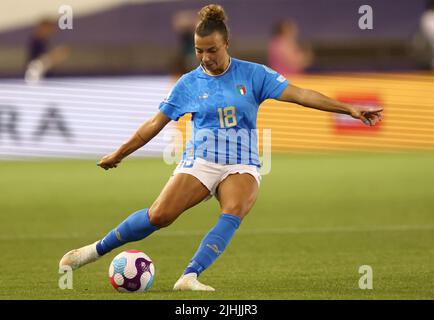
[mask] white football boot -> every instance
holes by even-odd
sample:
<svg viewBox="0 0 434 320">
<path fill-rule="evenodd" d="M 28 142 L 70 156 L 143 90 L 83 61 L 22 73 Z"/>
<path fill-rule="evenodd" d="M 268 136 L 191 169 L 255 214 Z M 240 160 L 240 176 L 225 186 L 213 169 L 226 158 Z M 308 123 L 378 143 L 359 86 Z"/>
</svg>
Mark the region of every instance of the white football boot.
<svg viewBox="0 0 434 320">
<path fill-rule="evenodd" d="M 187 273 L 189 274 L 182 275 L 175 284 L 173 290 L 176 291 L 215 291 L 215 289 L 210 286 L 202 284 L 202 283 L 198 281 L 196 273 Z"/>
<path fill-rule="evenodd" d="M 73 271 L 89 263 L 96 261 L 100 257 L 97 252 L 96 245 L 99 241 L 96 241 L 95 243 L 76 249 L 70 251 L 65 254 L 62 258 L 59 263 L 59 268 L 66 266 L 70 266 Z"/>
</svg>

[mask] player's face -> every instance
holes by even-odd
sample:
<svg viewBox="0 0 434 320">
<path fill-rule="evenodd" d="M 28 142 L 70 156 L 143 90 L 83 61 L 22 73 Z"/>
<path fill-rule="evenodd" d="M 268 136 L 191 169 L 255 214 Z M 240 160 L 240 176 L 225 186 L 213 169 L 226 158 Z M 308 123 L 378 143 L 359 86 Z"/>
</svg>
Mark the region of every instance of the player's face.
<svg viewBox="0 0 434 320">
<path fill-rule="evenodd" d="M 198 59 L 202 65 L 208 72 L 212 74 L 217 75 L 225 71 L 229 63 L 228 46 L 228 42 L 224 40 L 223 36 L 219 32 L 215 32 L 205 37 L 201 37 L 195 34 L 195 45 L 196 55 Z"/>
</svg>

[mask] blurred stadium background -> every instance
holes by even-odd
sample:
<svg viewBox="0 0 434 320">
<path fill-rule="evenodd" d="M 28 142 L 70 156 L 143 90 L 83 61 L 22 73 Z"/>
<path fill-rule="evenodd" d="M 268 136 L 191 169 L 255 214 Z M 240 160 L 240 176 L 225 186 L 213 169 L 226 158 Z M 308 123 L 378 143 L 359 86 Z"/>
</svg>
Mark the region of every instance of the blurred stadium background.
<svg viewBox="0 0 434 320">
<path fill-rule="evenodd" d="M 434 298 L 433 282 L 434 178 L 434 49 L 422 27 L 422 18 L 433 3 L 425 0 L 384 0 L 372 1 L 350 0 L 220 0 L 228 14 L 231 31 L 231 54 L 238 58 L 268 64 L 268 48 L 274 23 L 282 19 L 290 19 L 298 25 L 300 42 L 312 55 L 311 63 L 301 72 L 286 75 L 292 84 L 316 90 L 339 100 L 365 105 L 384 106 L 384 121 L 376 127 L 364 127 L 346 116 L 331 114 L 267 100 L 259 112 L 259 129 L 271 128 L 273 158 L 271 174 L 265 178 L 258 203 L 224 260 L 209 272 L 209 279 L 222 281 L 222 293 L 211 298 L 277 299 L 298 298 Z M 96 161 L 128 138 L 138 125 L 156 111 L 183 69 L 181 56 L 188 51 L 188 38 L 176 29 L 175 16 L 181 12 L 195 12 L 206 3 L 202 1 L 107 0 L 95 2 L 76 0 L 67 4 L 73 9 L 73 30 L 57 30 L 49 41 L 50 47 L 65 46 L 68 54 L 39 81 L 25 81 L 31 35 L 40 19 L 59 19 L 63 1 L 49 0 L 0 1 L 0 237 L 2 261 L 13 261 L 25 276 L 19 281 L 12 275 L 0 277 L 0 298 L 118 298 L 107 285 L 105 263 L 90 267 L 92 274 L 83 277 L 74 295 L 57 289 L 57 261 L 65 251 L 101 236 L 130 212 L 150 204 L 166 181 L 173 167 L 165 165 L 160 157 L 171 141 L 168 134 L 174 127 L 184 130 L 188 117 L 170 125 L 120 169 L 108 174 L 94 167 Z M 209 202 L 197 208 L 166 232 L 137 246 L 157 261 L 157 280 L 153 299 L 178 297 L 167 292 L 213 219 L 204 216 L 202 211 L 219 213 L 215 203 Z M 379 277 L 377 290 L 369 292 L 357 289 L 357 265 L 373 263 Z M 267 272 L 267 262 L 256 262 L 256 253 L 278 262 L 272 267 L 274 278 L 263 284 L 265 291 L 249 282 L 248 274 Z M 368 4 L 373 8 L 373 30 L 361 30 L 359 7 Z M 224 267 L 233 270 L 233 275 L 223 279 L 218 270 Z M 253 270 L 248 261 L 264 266 L 264 271 Z M 27 269 L 29 259 L 36 265 L 30 275 Z M 15 252 L 25 252 L 30 258 L 25 261 Z M 237 279 L 243 282 L 240 288 L 232 291 Z M 208 298 L 194 293 L 186 298 Z M 0 263 L 0 275 L 5 273 L 5 265 Z"/>
</svg>

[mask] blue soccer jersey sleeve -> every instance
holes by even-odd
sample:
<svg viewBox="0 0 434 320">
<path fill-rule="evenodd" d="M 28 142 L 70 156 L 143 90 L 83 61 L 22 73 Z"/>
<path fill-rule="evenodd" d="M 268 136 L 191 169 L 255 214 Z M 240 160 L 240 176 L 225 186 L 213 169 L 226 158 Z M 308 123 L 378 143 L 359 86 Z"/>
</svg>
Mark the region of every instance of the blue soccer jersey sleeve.
<svg viewBox="0 0 434 320">
<path fill-rule="evenodd" d="M 264 65 L 258 64 L 254 73 L 254 85 L 255 97 L 258 103 L 262 103 L 265 99 L 278 99 L 281 95 L 284 90 L 289 84 L 287 80 L 281 75 L 275 71 L 268 67 Z"/>
<path fill-rule="evenodd" d="M 185 114 L 193 111 L 192 107 L 194 103 L 191 94 L 186 85 L 186 79 L 184 75 L 177 82 L 174 86 L 166 99 L 162 102 L 161 102 L 159 107 L 160 111 L 173 120 L 176 121 Z"/>
</svg>

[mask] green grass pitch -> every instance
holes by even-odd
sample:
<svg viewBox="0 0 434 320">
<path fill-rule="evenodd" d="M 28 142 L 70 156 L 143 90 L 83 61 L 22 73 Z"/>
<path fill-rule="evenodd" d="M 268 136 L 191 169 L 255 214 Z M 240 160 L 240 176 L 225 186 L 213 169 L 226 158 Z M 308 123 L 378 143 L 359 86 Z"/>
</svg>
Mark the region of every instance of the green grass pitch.
<svg viewBox="0 0 434 320">
<path fill-rule="evenodd" d="M 139 242 L 127 244 L 94 263 L 74 272 L 72 290 L 59 290 L 58 261 L 66 251 L 99 239 L 132 212 L 150 205 L 174 170 L 160 159 L 126 159 L 118 169 L 105 172 L 95 165 L 96 161 L 0 161 L 0 299 L 301 299 L 434 299 L 434 153 L 386 154 L 362 154 L 304 155 L 273 155 L 271 174 L 263 177 L 259 198 L 225 252 L 201 277 L 202 281 L 216 288 L 215 293 L 171 292 L 172 287 L 195 251 L 202 237 L 217 220 L 219 209 L 215 199 L 201 204 L 185 213 L 172 225 Z M 152 258 L 156 267 L 156 277 L 149 293 L 122 294 L 115 291 L 108 282 L 108 267 L 113 257 L 124 249 L 140 249 Z M 370 265 L 373 270 L 373 290 L 361 290 L 358 285 L 360 265 Z"/>
</svg>

